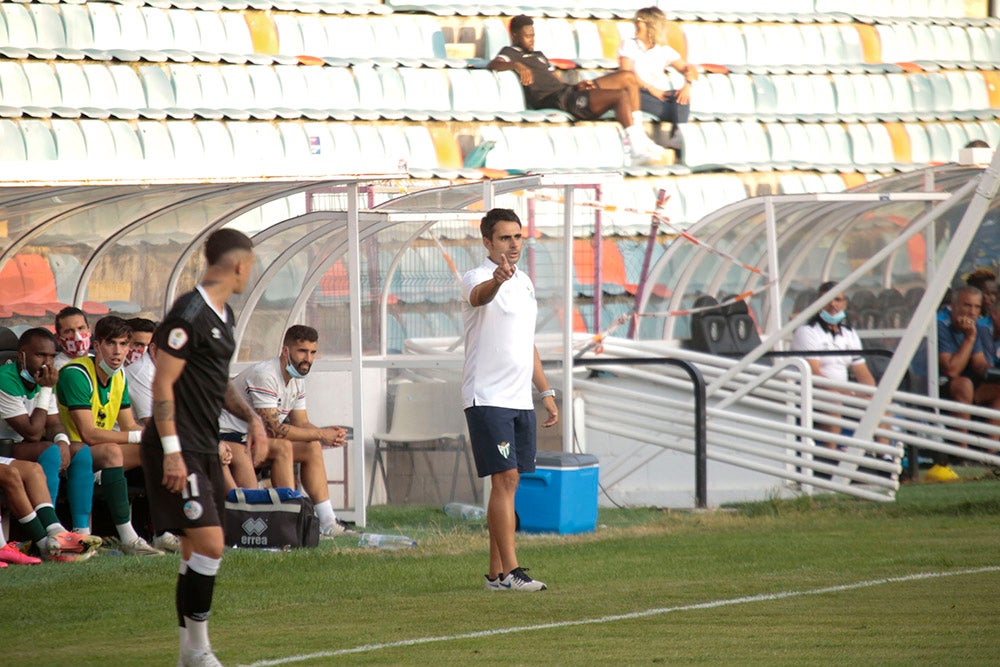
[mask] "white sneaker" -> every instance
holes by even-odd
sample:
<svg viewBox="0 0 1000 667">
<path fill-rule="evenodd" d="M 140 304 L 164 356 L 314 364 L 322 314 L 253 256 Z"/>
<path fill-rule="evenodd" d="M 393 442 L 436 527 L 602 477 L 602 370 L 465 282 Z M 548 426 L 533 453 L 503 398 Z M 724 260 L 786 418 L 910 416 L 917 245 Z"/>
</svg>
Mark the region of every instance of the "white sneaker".
<svg viewBox="0 0 1000 667">
<path fill-rule="evenodd" d="M 179 538 L 175 535 L 169 532 L 165 532 L 160 535 L 155 536 L 153 539 L 153 547 L 164 552 L 175 553 L 180 553 L 180 545 Z"/>
<path fill-rule="evenodd" d="M 186 649 L 182 650 L 178 664 L 182 667 L 223 667 L 222 663 L 218 660 L 210 648 L 202 649 Z"/>
<path fill-rule="evenodd" d="M 122 543 L 120 548 L 123 554 L 127 555 L 142 556 L 159 556 L 164 555 L 164 552 L 151 546 L 141 537 L 137 537 L 128 543 Z"/>
<path fill-rule="evenodd" d="M 532 579 L 526 572 L 524 568 L 518 567 L 513 570 L 505 577 L 501 577 L 499 581 L 500 588 L 516 591 L 539 591 L 547 589 L 546 584 L 540 581 Z"/>
<path fill-rule="evenodd" d="M 321 527 L 320 532 L 320 539 L 329 539 L 344 535 L 350 535 L 357 534 L 357 532 L 342 522 L 338 520 L 326 527 Z"/>
</svg>

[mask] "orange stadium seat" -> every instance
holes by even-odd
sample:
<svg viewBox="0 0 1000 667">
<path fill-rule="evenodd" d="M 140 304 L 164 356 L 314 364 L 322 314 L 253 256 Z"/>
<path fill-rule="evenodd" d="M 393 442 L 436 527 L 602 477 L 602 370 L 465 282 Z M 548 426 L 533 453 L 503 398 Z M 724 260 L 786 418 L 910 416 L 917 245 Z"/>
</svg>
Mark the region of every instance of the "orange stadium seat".
<svg viewBox="0 0 1000 667">
<path fill-rule="evenodd" d="M 872 25 L 864 24 L 856 24 L 855 28 L 860 36 L 863 57 L 865 63 L 872 64 L 882 63 L 881 41 L 878 33 Z"/>
</svg>

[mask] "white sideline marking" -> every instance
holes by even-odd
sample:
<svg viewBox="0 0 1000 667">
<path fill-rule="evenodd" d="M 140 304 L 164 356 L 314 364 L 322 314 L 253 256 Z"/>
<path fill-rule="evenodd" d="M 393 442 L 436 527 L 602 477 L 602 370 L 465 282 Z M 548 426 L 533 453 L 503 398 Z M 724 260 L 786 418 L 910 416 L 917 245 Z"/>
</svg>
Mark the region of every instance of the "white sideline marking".
<svg viewBox="0 0 1000 667">
<path fill-rule="evenodd" d="M 988 566 L 978 568 L 954 571 L 921 573 L 903 576 L 864 581 L 801 591 L 787 591 L 754 595 L 685 605 L 591 618 L 477 631 L 451 635 L 410 639 L 300 655 L 254 662 L 244 667 L 269 667 L 316 659 L 376 651 L 383 649 L 493 636 L 524 632 L 612 622 L 642 618 L 683 611 L 710 609 L 747 603 L 771 601 L 809 595 L 815 595 L 860 589 L 893 583 L 1000 571 L 1000 566 Z"/>
</svg>

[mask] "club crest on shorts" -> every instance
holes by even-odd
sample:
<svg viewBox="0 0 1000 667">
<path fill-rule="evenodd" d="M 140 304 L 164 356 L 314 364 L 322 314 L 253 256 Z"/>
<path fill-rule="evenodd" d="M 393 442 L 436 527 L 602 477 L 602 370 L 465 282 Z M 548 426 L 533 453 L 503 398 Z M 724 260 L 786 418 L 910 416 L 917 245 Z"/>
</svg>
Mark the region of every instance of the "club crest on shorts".
<svg viewBox="0 0 1000 667">
<path fill-rule="evenodd" d="M 183 506 L 183 511 L 187 519 L 191 521 L 194 521 L 200 518 L 203 514 L 203 508 L 200 502 L 193 500 L 187 500 Z"/>
<path fill-rule="evenodd" d="M 510 453 L 510 443 L 506 442 L 507 441 L 503 441 L 497 445 L 497 447 L 499 452 L 503 458 L 508 458 Z"/>
</svg>

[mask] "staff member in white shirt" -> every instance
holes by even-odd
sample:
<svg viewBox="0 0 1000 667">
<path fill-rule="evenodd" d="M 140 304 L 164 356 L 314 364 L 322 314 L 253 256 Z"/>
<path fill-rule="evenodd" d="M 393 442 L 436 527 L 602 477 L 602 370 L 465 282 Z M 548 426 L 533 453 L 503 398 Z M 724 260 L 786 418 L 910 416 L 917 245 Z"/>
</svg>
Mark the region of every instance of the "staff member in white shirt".
<svg viewBox="0 0 1000 667">
<path fill-rule="evenodd" d="M 477 470 L 480 477 L 491 476 L 492 490 L 487 509 L 487 522 L 490 539 L 489 572 L 486 576 L 485 589 L 530 591 L 545 590 L 547 585 L 530 577 L 518 563 L 515 548 L 515 496 L 521 472 L 535 471 L 536 426 L 531 384 L 540 391 L 548 416 L 542 427 L 550 427 L 559 421 L 553 390 L 549 388 L 534 341 L 537 311 L 534 288 L 530 278 L 516 267 L 523 245 L 521 222 L 513 210 L 492 208 L 481 221 L 480 229 L 488 256 L 481 265 L 467 272 L 462 280 L 465 345 L 462 398 Z"/>
</svg>

